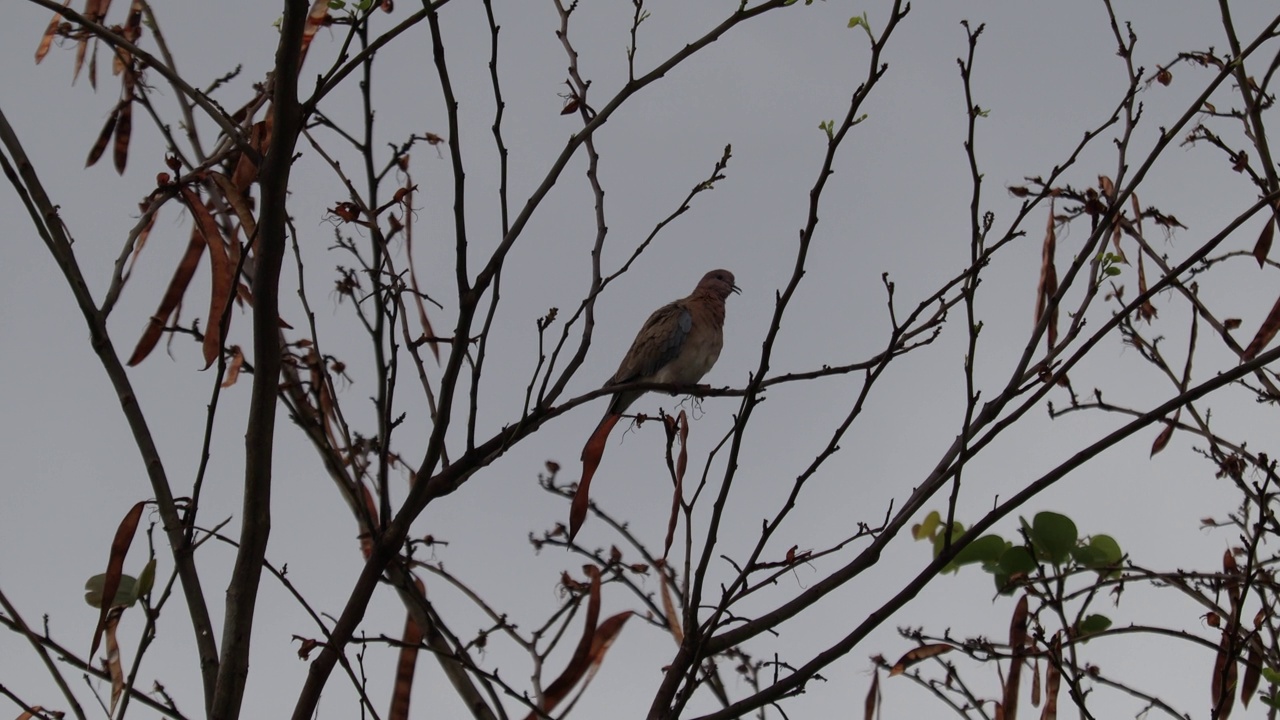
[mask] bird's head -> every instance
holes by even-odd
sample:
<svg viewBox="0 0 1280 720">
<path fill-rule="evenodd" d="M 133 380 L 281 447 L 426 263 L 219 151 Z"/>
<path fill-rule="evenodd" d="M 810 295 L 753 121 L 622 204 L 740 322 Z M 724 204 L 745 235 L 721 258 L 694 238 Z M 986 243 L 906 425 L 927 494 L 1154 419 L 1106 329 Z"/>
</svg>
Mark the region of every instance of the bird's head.
<svg viewBox="0 0 1280 720">
<path fill-rule="evenodd" d="M 721 298 L 726 298 L 733 293 L 741 293 L 740 288 L 736 285 L 733 273 L 722 268 L 708 272 L 699 282 L 698 289 L 709 292 Z"/>
</svg>

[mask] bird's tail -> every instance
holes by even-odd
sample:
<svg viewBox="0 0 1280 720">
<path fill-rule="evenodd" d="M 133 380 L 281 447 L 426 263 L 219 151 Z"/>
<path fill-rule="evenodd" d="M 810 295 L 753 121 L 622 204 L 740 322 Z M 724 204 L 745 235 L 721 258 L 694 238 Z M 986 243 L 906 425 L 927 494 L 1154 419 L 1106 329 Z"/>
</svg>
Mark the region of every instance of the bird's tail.
<svg viewBox="0 0 1280 720">
<path fill-rule="evenodd" d="M 589 486 L 602 458 L 606 442 L 611 431 L 621 418 L 621 414 L 611 412 L 606 414 L 588 440 L 582 452 L 581 458 L 583 466 L 582 476 L 571 506 L 569 533 L 569 541 L 573 540 L 585 520 L 589 502 Z"/>
</svg>

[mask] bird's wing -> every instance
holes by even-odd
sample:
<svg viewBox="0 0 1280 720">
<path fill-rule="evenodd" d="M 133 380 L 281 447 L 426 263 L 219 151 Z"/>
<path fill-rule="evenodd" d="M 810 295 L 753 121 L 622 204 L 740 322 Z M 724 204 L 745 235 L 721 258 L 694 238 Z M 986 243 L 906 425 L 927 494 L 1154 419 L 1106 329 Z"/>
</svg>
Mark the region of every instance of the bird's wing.
<svg viewBox="0 0 1280 720">
<path fill-rule="evenodd" d="M 678 357 L 693 326 L 693 316 L 682 299 L 660 308 L 651 315 L 640 330 L 609 384 L 615 384 L 647 379 L 654 375 L 664 366 Z"/>
</svg>

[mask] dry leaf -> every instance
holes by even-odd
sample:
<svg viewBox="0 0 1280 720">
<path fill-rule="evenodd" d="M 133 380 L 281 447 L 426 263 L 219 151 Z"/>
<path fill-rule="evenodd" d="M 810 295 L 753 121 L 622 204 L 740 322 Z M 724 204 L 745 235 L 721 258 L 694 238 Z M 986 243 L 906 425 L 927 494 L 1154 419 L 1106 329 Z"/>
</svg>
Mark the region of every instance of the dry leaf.
<svg viewBox="0 0 1280 720">
<path fill-rule="evenodd" d="M 150 318 L 144 331 L 128 361 L 128 366 L 135 366 L 147 357 L 154 348 L 163 332 L 166 322 L 174 313 L 180 304 L 191 279 L 197 269 L 205 244 L 198 230 L 194 227 L 187 249 L 167 287 L 156 313 Z"/>
<path fill-rule="evenodd" d="M 1165 449 L 1173 434 L 1177 420 L 1180 416 L 1180 407 L 1171 421 L 1167 422 L 1154 441 L 1149 456 L 1151 457 Z"/>
<path fill-rule="evenodd" d="M 405 248 L 410 277 L 412 293 L 419 316 L 419 321 L 425 337 L 429 339 L 427 343 L 438 365 L 440 361 L 439 341 L 435 340 L 435 333 L 425 309 L 423 294 L 419 288 L 413 256 L 413 214 L 412 205 L 413 192 L 416 188 L 407 174 L 408 157 L 403 160 L 402 168 L 406 174 L 406 183 L 404 188 L 403 203 L 405 208 L 404 215 Z"/>
<path fill-rule="evenodd" d="M 1233 153 L 1231 157 L 1233 161 L 1232 166 L 1233 171 L 1243 174 L 1249 167 L 1249 154 L 1242 150 L 1237 153 Z"/>
<path fill-rule="evenodd" d="M 322 422 L 326 436 L 331 444 L 335 447 L 339 446 L 335 426 L 340 424 L 336 402 L 333 396 L 330 384 L 322 372 L 322 361 L 315 349 L 311 348 L 307 354 L 307 364 L 310 373 L 311 385 L 314 389 L 319 415 Z"/>
<path fill-rule="evenodd" d="M 47 54 L 50 48 L 57 31 L 57 29 L 63 18 L 60 13 L 55 13 L 42 36 L 35 54 L 35 63 L 39 64 Z M 70 0 L 65 0 L 63 4 L 64 9 L 70 4 Z"/>
<path fill-rule="evenodd" d="M 121 659 L 121 655 L 116 633 L 119 621 L 123 611 L 123 607 L 116 607 L 111 610 L 106 623 L 105 634 L 106 666 L 111 682 L 111 692 L 108 716 L 113 716 L 124 688 L 124 676 Z M 104 593 L 104 604 L 107 597 Z"/>
<path fill-rule="evenodd" d="M 548 713 L 567 697 L 572 690 L 586 674 L 592 663 L 594 640 L 600 609 L 600 573 L 598 568 L 593 565 L 589 565 L 584 568 L 589 577 L 588 603 L 583 632 L 575 651 L 564 671 L 545 689 L 540 707 L 543 713 Z M 539 716 L 537 712 L 531 712 L 525 720 L 536 720 Z"/>
<path fill-rule="evenodd" d="M 258 165 L 248 154 L 240 153 L 236 159 L 235 168 L 232 174 L 232 182 L 242 193 L 247 193 L 258 174 Z M 264 120 L 254 124 L 249 135 L 248 144 L 257 151 L 260 157 L 264 157 L 269 147 L 272 134 L 272 115 L 268 114 Z"/>
<path fill-rule="evenodd" d="M 1050 661 L 1046 663 L 1045 680 L 1045 703 L 1041 716 L 1041 720 L 1056 720 L 1058 700 L 1061 678 L 1059 667 L 1060 659 L 1060 638 L 1055 636 L 1050 648 Z"/>
<path fill-rule="evenodd" d="M 204 240 L 209 252 L 212 278 L 208 317 L 202 349 L 207 369 L 220 355 L 226 329 L 223 324 L 224 315 L 229 304 L 234 283 L 236 268 L 230 261 L 222 235 L 210 210 L 190 188 L 182 187 L 179 193 L 194 216 L 196 228 Z"/>
<path fill-rule="evenodd" d="M 16 720 L 31 720 L 37 717 L 48 717 L 60 720 L 66 715 L 63 711 L 46 710 L 42 705 L 32 705 L 30 711 L 26 711 L 17 716 Z"/>
<path fill-rule="evenodd" d="M 310 44 L 320 27 L 326 24 L 330 8 L 328 0 L 314 0 L 309 11 L 301 40 L 300 56 L 299 65 L 304 61 Z"/>
<path fill-rule="evenodd" d="M 1215 660 L 1211 682 L 1211 699 L 1214 717 L 1218 720 L 1228 720 L 1234 705 L 1234 701 L 1237 678 L 1237 669 L 1235 659 L 1228 651 L 1232 641 L 1231 628 L 1226 628 L 1223 632 L 1222 637 Z"/>
<path fill-rule="evenodd" d="M 111 0 L 86 0 L 82 15 L 91 22 L 101 23 L 104 19 Z M 86 33 L 78 42 L 76 57 L 73 74 L 73 84 L 74 84 L 82 68 L 88 47 L 89 37 Z M 95 61 L 97 43 L 95 37 Z M 96 89 L 96 81 L 94 85 Z"/>
<path fill-rule="evenodd" d="M 120 108 L 118 105 L 112 112 L 91 149 L 86 161 L 85 167 L 89 167 L 95 164 L 101 157 L 115 130 L 120 117 Z"/>
<path fill-rule="evenodd" d="M 1054 257 L 1056 246 L 1056 236 L 1054 224 L 1054 202 L 1052 198 L 1042 250 L 1042 263 L 1035 312 L 1035 324 L 1039 324 L 1046 310 L 1050 313 L 1046 330 L 1047 346 L 1051 350 L 1057 341 L 1057 307 L 1048 308 L 1051 298 L 1057 293 L 1058 287 Z"/>
<path fill-rule="evenodd" d="M 668 423 L 667 429 L 668 433 L 667 447 L 669 460 L 672 440 L 677 433 L 680 441 L 680 449 L 678 457 L 675 463 L 675 475 L 672 502 L 667 531 L 664 543 L 663 559 L 667 558 L 673 542 L 678 522 L 680 504 L 683 498 L 683 481 L 687 466 L 687 440 L 689 429 L 687 414 L 682 410 L 674 420 L 675 428 L 670 425 L 672 418 L 667 417 Z"/>
<path fill-rule="evenodd" d="M 1037 657 L 1032 667 L 1032 676 L 1031 703 L 1033 707 L 1040 707 L 1042 692 L 1039 660 Z"/>
<path fill-rule="evenodd" d="M 412 688 L 420 644 L 423 638 L 423 633 L 411 616 L 407 615 L 397 663 L 391 703 L 387 716 L 388 720 L 408 720 Z M 425 590 L 420 579 L 414 578 L 418 587 L 425 596 Z"/>
<path fill-rule="evenodd" d="M 360 214 L 360 208 L 356 203 L 349 201 L 337 202 L 334 207 L 330 208 L 329 212 L 336 216 L 345 223 L 351 223 L 356 221 Z M 362 223 L 361 224 L 367 225 L 370 223 Z"/>
<path fill-rule="evenodd" d="M 1241 362 L 1247 362 L 1255 358 L 1271 341 L 1280 329 L 1280 298 L 1278 298 L 1260 327 L 1257 333 L 1244 350 L 1241 356 Z"/>
<path fill-rule="evenodd" d="M 89 60 L 89 66 L 88 77 L 91 88 L 96 91 L 98 86 L 97 79 L 98 56 L 97 52 L 99 39 L 94 38 L 93 52 Z"/>
<path fill-rule="evenodd" d="M 366 520 L 367 518 L 376 522 L 379 514 L 377 505 L 369 488 L 361 482 L 359 486 L 365 505 L 365 514 L 358 517 L 358 524 L 360 532 L 358 537 L 363 558 L 367 560 L 371 557 L 374 547 L 370 525 Z"/>
<path fill-rule="evenodd" d="M 874 720 L 881 700 L 881 696 L 879 684 L 879 674 L 878 669 L 873 672 L 873 681 L 864 702 L 864 720 Z"/>
<path fill-rule="evenodd" d="M 664 571 L 659 574 L 661 581 L 661 592 L 664 612 L 667 619 L 668 628 L 677 646 L 682 645 L 684 638 L 681 623 L 681 619 L 672 600 L 669 577 Z"/>
<path fill-rule="evenodd" d="M 599 624 L 595 631 L 591 648 L 589 669 L 581 687 L 584 691 L 598 671 L 608 650 L 616 639 L 628 619 L 633 615 L 633 611 L 624 611 L 606 619 Z"/>
<path fill-rule="evenodd" d="M 129 41 L 136 44 L 141 36 L 141 24 L 143 9 L 143 0 L 133 0 L 124 26 L 120 29 L 120 34 Z M 132 56 L 128 51 L 121 49 L 116 49 L 113 62 L 113 75 L 120 75 L 132 65 Z"/>
<path fill-rule="evenodd" d="M 1157 316 L 1157 312 L 1149 297 L 1142 304 L 1139 308 L 1139 314 L 1141 318 L 1149 323 Z M 1140 294 L 1144 294 L 1148 291 L 1143 257 L 1140 253 L 1138 260 L 1138 288 Z"/>
<path fill-rule="evenodd" d="M 909 667 L 922 661 L 949 652 L 953 649 L 951 645 L 943 644 L 926 644 L 913 649 L 904 654 L 892 667 L 889 673 L 889 677 L 895 677 L 904 673 Z"/>
<path fill-rule="evenodd" d="M 1150 451 L 1149 458 L 1164 450 L 1172 436 L 1174 428 L 1172 424 L 1166 424 L 1165 426 L 1157 436 L 1154 441 Z"/>
<path fill-rule="evenodd" d="M 1142 225 L 1142 215 L 1141 208 L 1137 193 L 1135 192 L 1130 194 L 1130 200 L 1133 216 L 1132 229 L 1140 239 L 1145 237 Z M 1121 224 L 1117 223 L 1116 232 L 1113 238 L 1113 245 L 1115 250 L 1115 254 L 1119 257 L 1119 262 L 1127 264 L 1128 261 L 1120 245 Z"/>
<path fill-rule="evenodd" d="M 210 176 L 218 186 L 235 213 L 245 236 L 247 242 L 253 241 L 257 233 L 256 223 L 253 213 L 251 200 L 245 196 L 229 177 L 214 171 Z"/>
<path fill-rule="evenodd" d="M 72 84 L 74 85 L 83 67 L 88 47 L 89 38 L 85 37 L 79 40 L 77 46 L 73 70 L 73 79 Z"/>
<path fill-rule="evenodd" d="M 101 24 L 104 20 L 110 6 L 111 0 L 87 0 L 84 14 L 92 20 Z"/>
<path fill-rule="evenodd" d="M 244 360 L 244 355 L 239 345 L 234 345 L 229 348 L 231 357 L 228 362 L 224 379 L 221 385 L 222 388 L 228 388 L 235 384 L 242 368 Z"/>
<path fill-rule="evenodd" d="M 91 645 L 90 658 L 96 655 L 103 633 L 106 628 L 109 613 L 120 584 L 124 561 L 130 547 L 144 508 L 147 501 L 139 501 L 132 507 L 119 524 L 110 548 L 108 564 L 104 578 L 100 614 Z"/>
<path fill-rule="evenodd" d="M 316 648 L 320 646 L 319 642 L 312 638 L 306 638 L 296 635 L 292 635 L 293 639 L 300 641 L 300 645 L 297 654 L 300 659 L 305 660 L 309 659 L 310 653 Z"/>
<path fill-rule="evenodd" d="M 1239 605 L 1241 601 L 1241 592 L 1239 580 L 1240 570 L 1231 549 L 1227 549 L 1224 553 L 1223 560 L 1223 573 L 1227 578 L 1225 583 L 1232 609 L 1236 609 Z M 1229 626 L 1223 629 L 1228 632 L 1233 629 Z"/>
<path fill-rule="evenodd" d="M 1241 688 L 1241 697 L 1242 705 L 1247 709 L 1249 703 L 1256 691 L 1260 683 L 1262 667 L 1265 661 L 1263 655 L 1261 645 L 1255 636 L 1249 644 L 1249 649 L 1243 682 Z"/>
<path fill-rule="evenodd" d="M 1268 256 L 1273 242 L 1275 229 L 1276 220 L 1273 215 L 1265 224 L 1253 249 L 1252 253 L 1261 268 L 1265 266 L 1265 262 Z"/>
<path fill-rule="evenodd" d="M 126 72 L 122 84 L 122 96 L 119 107 L 119 119 L 115 127 L 115 138 L 113 146 L 113 162 L 118 174 L 123 174 L 127 164 L 128 150 L 132 132 L 132 110 L 134 99 L 134 85 L 136 76 L 131 72 Z"/>
<path fill-rule="evenodd" d="M 1029 611 L 1027 594 L 1020 597 L 1011 618 L 1009 642 L 1011 657 L 1008 675 L 1005 681 L 1002 706 L 1007 720 L 1015 720 L 1017 715 L 1019 690 L 1022 670 L 1025 663 L 1024 654 L 1027 638 L 1027 627 Z"/>
<path fill-rule="evenodd" d="M 1107 176 L 1103 175 L 1098 175 L 1099 187 L 1103 195 L 1109 202 L 1115 198 L 1115 189 L 1113 181 Z"/>
<path fill-rule="evenodd" d="M 689 432 L 689 423 L 687 413 L 682 409 L 678 417 L 679 437 L 681 448 L 677 459 L 676 470 L 676 476 L 677 484 L 681 484 L 686 472 L 688 459 L 687 452 L 687 440 Z"/>
</svg>

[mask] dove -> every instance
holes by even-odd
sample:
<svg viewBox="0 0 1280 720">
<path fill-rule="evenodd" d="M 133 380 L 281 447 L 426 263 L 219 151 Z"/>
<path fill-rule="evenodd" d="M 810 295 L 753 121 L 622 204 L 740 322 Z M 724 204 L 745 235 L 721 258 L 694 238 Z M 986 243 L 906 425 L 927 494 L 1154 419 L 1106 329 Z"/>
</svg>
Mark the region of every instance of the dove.
<svg viewBox="0 0 1280 720">
<path fill-rule="evenodd" d="M 696 385 L 716 362 L 722 350 L 726 300 L 730 294 L 741 292 L 731 271 L 719 269 L 706 273 L 690 295 L 661 307 L 650 315 L 638 333 L 613 376 L 605 383 L 605 387 L 640 382 Z M 599 465 L 608 436 L 623 414 L 647 390 L 622 388 L 613 395 L 606 413 L 588 440 L 582 452 L 583 473 L 571 506 L 569 536 L 571 542 L 584 523 L 588 508 L 590 483 Z"/>
</svg>

